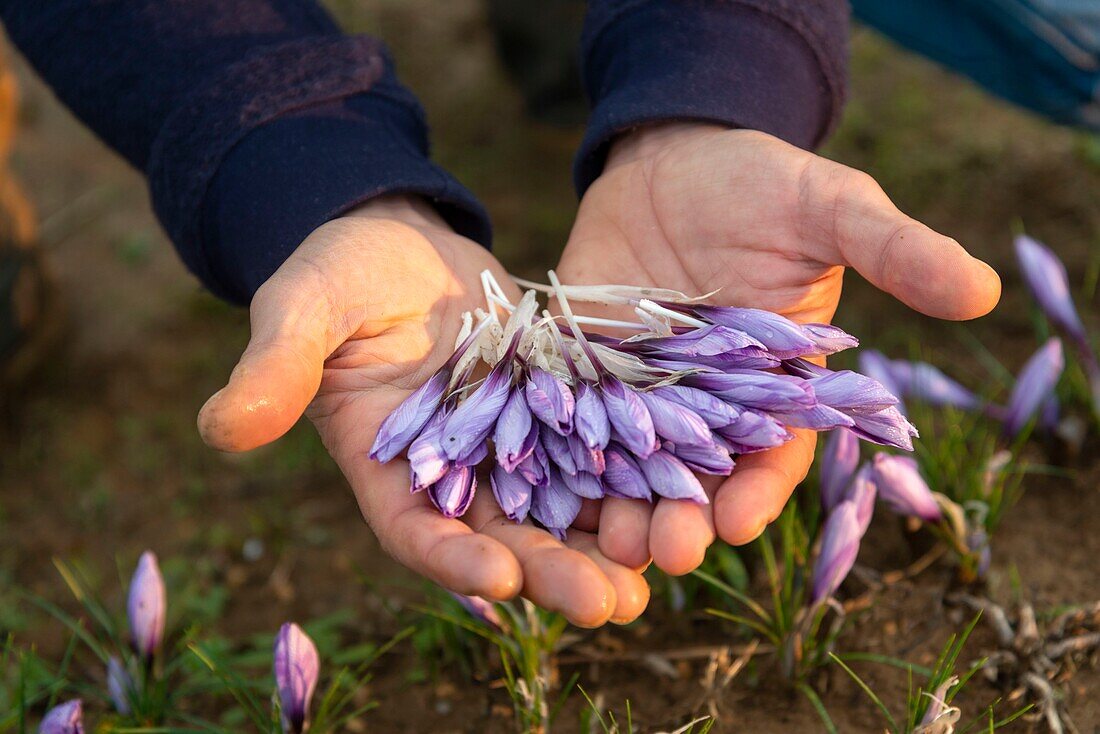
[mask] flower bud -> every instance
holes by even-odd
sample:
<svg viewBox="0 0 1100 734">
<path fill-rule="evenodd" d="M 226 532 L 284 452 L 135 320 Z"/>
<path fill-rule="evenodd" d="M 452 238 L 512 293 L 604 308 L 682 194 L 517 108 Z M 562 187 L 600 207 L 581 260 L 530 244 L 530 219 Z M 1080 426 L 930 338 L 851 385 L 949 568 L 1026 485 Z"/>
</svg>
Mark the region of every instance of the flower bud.
<svg viewBox="0 0 1100 734">
<path fill-rule="evenodd" d="M 274 674 L 284 734 L 301 734 L 308 729 L 310 704 L 319 678 L 319 657 L 315 644 L 297 624 L 285 623 L 280 629 L 274 644 Z"/>
<path fill-rule="evenodd" d="M 141 556 L 130 585 L 128 599 L 127 610 L 132 644 L 136 652 L 146 661 L 151 660 L 163 642 L 166 617 L 166 589 L 155 555 L 150 551 L 145 551 Z"/>
<path fill-rule="evenodd" d="M 859 549 L 862 533 L 856 504 L 849 499 L 838 504 L 827 518 L 822 530 L 822 541 L 821 550 L 814 567 L 812 581 L 812 598 L 815 603 L 833 595 L 846 577 L 854 563 Z"/>
<path fill-rule="evenodd" d="M 898 514 L 903 516 L 916 517 L 928 522 L 937 522 L 944 517 L 932 491 L 919 472 L 917 462 L 911 457 L 877 453 L 873 460 L 874 480 L 880 498 Z"/>
<path fill-rule="evenodd" d="M 823 509 L 827 512 L 831 511 L 844 497 L 858 465 L 860 456 L 859 438 L 853 433 L 845 429 L 838 429 L 831 432 L 826 439 L 820 462 L 820 492 Z"/>
<path fill-rule="evenodd" d="M 1049 339 L 1025 364 L 1020 373 L 1012 392 L 1005 412 L 1004 429 L 1010 436 L 1018 435 L 1037 413 L 1045 401 L 1052 395 L 1064 368 L 1064 358 L 1061 341 L 1057 337 Z"/>
<path fill-rule="evenodd" d="M 74 699 L 56 706 L 46 713 L 39 727 L 38 734 L 84 734 L 82 703 L 80 699 Z"/>
</svg>

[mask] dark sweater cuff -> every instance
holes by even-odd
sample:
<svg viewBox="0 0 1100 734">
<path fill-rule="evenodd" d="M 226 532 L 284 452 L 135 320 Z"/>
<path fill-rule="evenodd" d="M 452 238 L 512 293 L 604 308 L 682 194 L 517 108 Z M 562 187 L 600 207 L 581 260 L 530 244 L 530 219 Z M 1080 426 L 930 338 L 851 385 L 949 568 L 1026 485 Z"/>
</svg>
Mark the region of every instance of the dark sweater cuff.
<svg viewBox="0 0 1100 734">
<path fill-rule="evenodd" d="M 847 20 L 844 3 L 800 0 L 803 4 L 762 0 L 632 0 L 604 3 L 588 21 L 582 44 L 585 83 L 594 109 L 574 166 L 574 182 L 580 195 L 602 171 L 611 141 L 616 135 L 647 123 L 666 121 L 703 121 L 766 132 L 806 149 L 821 143 L 835 124 L 843 104 Z"/>
</svg>

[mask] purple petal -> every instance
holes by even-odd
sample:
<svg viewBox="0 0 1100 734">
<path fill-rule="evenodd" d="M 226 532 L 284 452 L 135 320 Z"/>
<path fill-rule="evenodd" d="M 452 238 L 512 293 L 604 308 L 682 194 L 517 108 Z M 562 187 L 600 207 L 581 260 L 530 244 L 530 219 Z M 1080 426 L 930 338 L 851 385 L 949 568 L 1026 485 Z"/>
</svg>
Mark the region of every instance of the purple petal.
<svg viewBox="0 0 1100 734">
<path fill-rule="evenodd" d="M 613 377 L 606 376 L 601 384 L 601 394 L 610 423 L 626 447 L 640 458 L 644 458 L 656 451 L 657 441 L 652 418 L 637 391 Z"/>
<path fill-rule="evenodd" d="M 866 349 L 861 351 L 858 360 L 859 371 L 865 375 L 881 383 L 887 391 L 900 399 L 905 393 L 903 386 L 898 379 L 899 375 L 895 371 L 895 363 L 877 350 Z M 898 406 L 900 411 L 905 409 L 899 400 Z"/>
<path fill-rule="evenodd" d="M 814 353 L 818 355 L 829 355 L 852 348 L 857 347 L 859 343 L 857 339 L 840 328 L 827 324 L 812 323 L 802 325 L 802 332 L 815 343 L 816 347 Z"/>
<path fill-rule="evenodd" d="M 500 632 L 503 628 L 503 621 L 494 604 L 481 597 L 464 595 L 449 591 L 447 593 L 459 603 L 471 616 Z"/>
<path fill-rule="evenodd" d="M 730 425 L 716 429 L 716 433 L 737 448 L 735 452 L 740 454 L 749 453 L 779 446 L 794 438 L 793 434 L 781 423 L 773 417 L 751 411 L 745 411 Z"/>
<path fill-rule="evenodd" d="M 664 447 L 686 464 L 694 472 L 711 475 L 728 476 L 734 468 L 734 462 L 728 450 L 724 447 L 712 442 L 709 446 L 703 446 L 679 445 L 667 442 Z"/>
<path fill-rule="evenodd" d="M 1054 391 L 1064 367 L 1064 358 L 1061 341 L 1057 338 L 1052 338 L 1035 353 L 1023 367 L 1011 394 L 1007 408 L 1004 429 L 1010 435 L 1017 435 L 1030 422 L 1042 405 Z"/>
<path fill-rule="evenodd" d="M 857 556 L 862 535 L 858 514 L 858 508 L 853 501 L 842 501 L 829 515 L 823 527 L 821 551 L 814 567 L 812 586 L 812 598 L 816 602 L 829 597 L 834 594 L 848 574 Z"/>
<path fill-rule="evenodd" d="M 156 557 L 151 551 L 145 551 L 141 556 L 130 585 L 128 598 L 127 609 L 132 644 L 135 650 L 143 659 L 148 660 L 153 657 L 163 641 L 166 616 L 166 590 Z"/>
<path fill-rule="evenodd" d="M 656 434 L 676 444 L 706 446 L 713 443 L 710 429 L 703 418 L 688 408 L 654 393 L 642 391 L 638 393 L 642 399 L 651 417 Z"/>
<path fill-rule="evenodd" d="M 310 703 L 319 677 L 319 659 L 316 647 L 307 634 L 297 624 L 287 623 L 281 627 L 274 644 L 274 673 L 278 698 L 280 702 L 284 731 L 299 734 L 307 729 Z"/>
<path fill-rule="evenodd" d="M 606 447 L 610 439 L 611 428 L 605 407 L 596 389 L 588 383 L 581 381 L 576 386 L 576 397 L 574 415 L 574 429 L 577 435 L 584 441 L 585 445 L 592 449 L 602 449 Z"/>
<path fill-rule="evenodd" d="M 812 387 L 817 400 L 821 403 L 849 414 L 858 413 L 875 413 L 898 404 L 899 400 L 880 382 L 864 375 L 847 370 L 841 370 L 806 380 Z"/>
<path fill-rule="evenodd" d="M 912 438 L 919 435 L 916 429 L 896 407 L 891 407 L 877 413 L 852 415 L 855 425 L 850 429 L 859 437 L 870 442 L 894 447 L 907 451 L 913 451 Z"/>
<path fill-rule="evenodd" d="M 711 322 L 742 331 L 757 340 L 771 353 L 782 359 L 786 359 L 815 353 L 816 347 L 815 341 L 808 337 L 797 324 L 778 314 L 758 309 L 729 307 L 695 306 L 693 309 L 698 316 Z"/>
<path fill-rule="evenodd" d="M 518 523 L 522 523 L 526 518 L 531 505 L 532 495 L 532 485 L 519 472 L 510 473 L 498 465 L 493 467 L 490 476 L 490 482 L 494 496 L 500 508 L 508 518 Z"/>
<path fill-rule="evenodd" d="M 464 467 L 452 465 L 442 478 L 428 488 L 428 494 L 433 503 L 445 517 L 452 518 L 462 516 L 469 507 L 476 491 L 476 479 L 474 467 L 470 466 Z"/>
<path fill-rule="evenodd" d="M 533 488 L 531 515 L 540 523 L 560 539 L 564 538 L 565 531 L 572 523 L 581 509 L 581 497 L 571 492 L 563 482 L 560 473 L 555 469 L 551 469 L 549 480 L 545 486 Z"/>
<path fill-rule="evenodd" d="M 708 373 L 688 376 L 683 379 L 688 385 L 702 389 L 724 401 L 751 408 L 767 411 L 791 411 L 814 406 L 817 402 L 812 390 L 799 377 L 746 370 L 735 370 L 725 373 Z"/>
<path fill-rule="evenodd" d="M 535 367 L 529 370 L 529 376 L 524 388 L 526 399 L 531 411 L 538 419 L 561 435 L 565 435 L 573 431 L 573 418 L 575 406 L 575 398 L 568 385 L 558 377 L 543 369 Z"/>
<path fill-rule="evenodd" d="M 1072 299 L 1066 267 L 1052 250 L 1038 241 L 1024 235 L 1018 235 L 1015 240 L 1015 248 L 1025 283 L 1042 310 L 1051 322 L 1071 335 L 1076 341 L 1088 343 L 1088 337 Z"/>
<path fill-rule="evenodd" d="M 661 450 L 638 462 L 649 486 L 656 494 L 669 499 L 689 499 L 702 504 L 708 504 L 709 500 L 698 479 L 692 471 L 680 460 L 667 451 Z"/>
<path fill-rule="evenodd" d="M 107 668 L 107 685 L 108 695 L 117 712 L 125 716 L 130 714 L 132 710 L 131 701 L 135 693 L 135 685 L 132 677 L 125 667 L 122 661 L 117 657 L 111 656 L 108 661 Z"/>
<path fill-rule="evenodd" d="M 703 390 L 683 385 L 676 384 L 653 389 L 652 393 L 690 409 L 702 418 L 710 428 L 717 428 L 731 424 L 741 415 L 738 409 Z"/>
<path fill-rule="evenodd" d="M 605 470 L 602 476 L 608 494 L 624 498 L 652 500 L 652 492 L 645 477 L 634 458 L 627 453 L 622 447 L 616 444 L 611 444 L 604 450 L 605 462 Z"/>
<path fill-rule="evenodd" d="M 820 490 L 822 506 L 826 513 L 830 511 L 845 498 L 846 491 L 856 471 L 860 457 L 860 449 L 858 437 L 853 433 L 844 429 L 838 429 L 830 433 L 825 442 L 820 461 Z"/>
<path fill-rule="evenodd" d="M 604 491 L 603 486 L 599 478 L 589 472 L 578 471 L 575 475 L 561 474 L 561 480 L 569 489 L 572 492 L 580 497 L 595 500 L 602 499 L 604 495 Z"/>
<path fill-rule="evenodd" d="M 443 398 L 450 376 L 450 371 L 445 369 L 437 372 L 426 382 L 405 399 L 383 422 L 380 427 L 369 455 L 371 459 L 384 463 L 390 461 L 403 451 L 421 431 L 435 413 Z"/>
<path fill-rule="evenodd" d="M 843 412 L 824 404 L 814 406 L 787 412 L 772 412 L 773 416 L 788 427 L 805 428 L 821 431 L 852 427 L 855 423 L 853 419 Z"/>
<path fill-rule="evenodd" d="M 509 472 L 514 471 L 515 467 L 533 451 L 538 435 L 533 429 L 533 419 L 522 391 L 517 386 L 511 392 L 497 420 L 493 436 L 497 462 Z"/>
<path fill-rule="evenodd" d="M 877 488 L 879 497 L 899 515 L 917 517 L 929 522 L 935 522 L 942 519 L 942 512 L 931 490 L 919 472 L 917 462 L 911 457 L 877 453 L 873 461 L 874 473 L 873 480 Z"/>
<path fill-rule="evenodd" d="M 531 484 L 542 487 L 548 481 L 550 462 L 541 441 L 536 439 L 533 452 L 517 466 L 516 471 Z"/>
<path fill-rule="evenodd" d="M 446 473 L 449 463 L 441 442 L 444 425 L 448 416 L 447 408 L 441 408 L 432 418 L 418 437 L 410 444 L 407 455 L 410 464 L 411 486 L 413 492 L 419 491 L 436 482 Z"/>
<path fill-rule="evenodd" d="M 865 464 L 856 474 L 847 488 L 844 500 L 853 502 L 857 509 L 857 518 L 860 529 L 860 536 L 865 533 L 872 519 L 877 492 L 877 488 L 873 478 L 873 470 L 871 464 Z"/>
<path fill-rule="evenodd" d="M 449 459 L 458 460 L 466 458 L 483 443 L 493 430 L 496 421 L 508 400 L 513 368 L 511 361 L 506 363 L 502 361 L 490 373 L 483 383 L 461 403 L 449 416 L 444 425 L 442 443 Z"/>
<path fill-rule="evenodd" d="M 577 435 L 573 434 L 567 439 L 573 461 L 578 471 L 584 471 L 598 476 L 603 473 L 605 466 L 604 453 L 602 449 L 589 449 Z"/>
<path fill-rule="evenodd" d="M 576 474 L 577 468 L 568 439 L 552 430 L 543 430 L 540 434 L 541 443 L 551 461 L 565 474 Z"/>
<path fill-rule="evenodd" d="M 966 410 L 975 410 L 981 407 L 982 402 L 975 394 L 931 364 L 923 362 L 908 362 L 901 360 L 894 360 L 893 368 L 904 395 L 927 403 L 934 406 L 950 406 Z"/>
<path fill-rule="evenodd" d="M 710 325 L 670 336 L 650 338 L 626 343 L 624 347 L 632 347 L 691 358 L 722 355 L 733 351 L 747 349 L 764 350 L 764 345 L 744 332 L 739 330 L 717 325 Z"/>
<path fill-rule="evenodd" d="M 80 699 L 74 699 L 56 706 L 46 713 L 39 727 L 39 734 L 84 734 L 82 703 Z"/>
</svg>

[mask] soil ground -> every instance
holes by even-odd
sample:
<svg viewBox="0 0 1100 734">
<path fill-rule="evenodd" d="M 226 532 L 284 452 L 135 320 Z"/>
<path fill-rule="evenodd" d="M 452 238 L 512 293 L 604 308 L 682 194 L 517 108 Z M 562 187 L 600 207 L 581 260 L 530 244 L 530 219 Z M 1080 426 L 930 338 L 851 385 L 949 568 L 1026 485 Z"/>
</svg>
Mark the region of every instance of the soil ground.
<svg viewBox="0 0 1100 734">
<path fill-rule="evenodd" d="M 358 515 L 352 497 L 307 424 L 274 445 L 246 456 L 219 456 L 200 445 L 193 420 L 204 399 L 221 385 L 247 339 L 247 315 L 206 296 L 180 265 L 150 212 L 142 179 L 84 130 L 21 65 L 25 97 L 15 167 L 39 209 L 43 239 L 67 302 L 69 325 L 64 343 L 4 412 L 0 436 L 0 625 L 55 651 L 62 638 L 4 592 L 15 584 L 52 599 L 66 598 L 50 559 L 77 559 L 117 604 L 120 575 L 147 546 L 162 556 L 175 596 L 174 615 L 230 637 L 271 630 L 287 618 L 308 619 L 350 609 L 349 638 L 383 640 L 399 626 L 387 606 L 421 598 L 419 584 L 384 556 Z M 913 314 L 852 276 L 837 322 L 882 350 L 899 355 L 917 349 L 972 386 L 987 379 L 972 344 L 975 337 L 1014 371 L 1036 344 L 1009 246 L 1014 221 L 1059 249 L 1077 283 L 1100 262 L 1100 141 L 1037 121 L 862 30 L 854 42 L 852 103 L 824 154 L 872 173 L 903 210 L 956 238 L 1003 273 L 1006 297 L 991 317 L 965 326 L 939 324 Z M 495 216 L 498 255 L 514 273 L 537 273 L 551 265 L 568 232 L 574 205 L 568 163 L 581 131 L 530 122 L 494 56 L 480 4 L 472 0 L 441 3 L 377 0 L 334 8 L 350 28 L 375 31 L 393 45 L 403 78 L 421 95 L 436 130 L 437 157 L 477 191 Z M 1094 441 L 1065 476 L 1035 476 L 995 541 L 990 595 L 1005 602 L 1021 594 L 1043 609 L 1100 598 L 1100 461 Z M 418 684 L 426 664 L 405 646 L 381 663 L 368 692 L 382 703 L 357 731 L 490 732 L 512 730 L 504 692 L 446 670 Z M 915 580 L 889 588 L 843 637 L 840 648 L 886 654 L 926 665 L 964 619 L 941 603 L 951 572 L 936 566 Z M 701 662 L 679 664 L 672 679 L 634 661 L 566 666 L 561 675 L 579 671 L 584 688 L 620 711 L 629 698 L 638 724 L 648 731 L 685 721 L 699 701 Z M 787 691 L 763 663 L 750 667 L 724 698 L 718 732 L 817 732 L 821 726 L 806 700 Z M 674 614 L 656 597 L 646 618 L 627 628 L 580 634 L 575 650 L 674 650 L 724 642 L 722 629 L 699 613 Z M 883 723 L 855 686 L 835 670 L 818 682 L 842 732 L 883 731 Z M 903 566 L 913 559 L 886 519 L 879 518 L 859 562 L 879 570 Z M 1083 670 L 1071 682 L 1070 710 L 1082 731 L 1100 731 L 1100 675 Z M 860 670 L 887 701 L 903 701 L 905 676 L 882 666 L 862 665 Z M 976 681 L 959 702 L 972 717 L 1000 694 L 993 686 Z M 560 731 L 572 731 L 582 702 L 575 695 L 562 715 Z M 967 649 L 967 659 L 980 657 L 991 638 L 979 632 Z M 1094 301 L 1085 308 L 1092 326 L 1100 325 Z M 358 580 L 362 572 L 378 587 L 369 592 Z"/>
</svg>

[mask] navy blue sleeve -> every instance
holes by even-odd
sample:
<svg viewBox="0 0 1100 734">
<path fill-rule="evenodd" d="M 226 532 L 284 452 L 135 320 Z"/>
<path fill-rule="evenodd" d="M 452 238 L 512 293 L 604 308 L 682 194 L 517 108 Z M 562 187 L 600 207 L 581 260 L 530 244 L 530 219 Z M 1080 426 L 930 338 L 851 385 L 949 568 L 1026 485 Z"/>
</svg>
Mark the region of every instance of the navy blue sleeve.
<svg viewBox="0 0 1100 734">
<path fill-rule="evenodd" d="M 432 201 L 457 232 L 489 245 L 488 215 L 469 191 L 429 159 L 425 115 L 414 97 L 398 82 L 390 56 L 380 41 L 368 36 L 346 36 L 313 0 L 0 0 L 0 15 L 10 37 L 68 107 L 102 139 L 148 176 L 154 209 L 188 267 L 217 295 L 243 304 L 314 228 L 364 201 L 385 193 L 417 193 Z"/>
<path fill-rule="evenodd" d="M 846 0 L 590 0 L 582 40 L 583 80 L 594 110 L 575 162 L 574 182 L 581 195 L 602 170 L 613 137 L 644 124 L 666 121 L 704 121 L 763 131 L 805 148 L 814 147 L 824 139 L 839 119 L 845 93 L 848 11 Z"/>
</svg>

